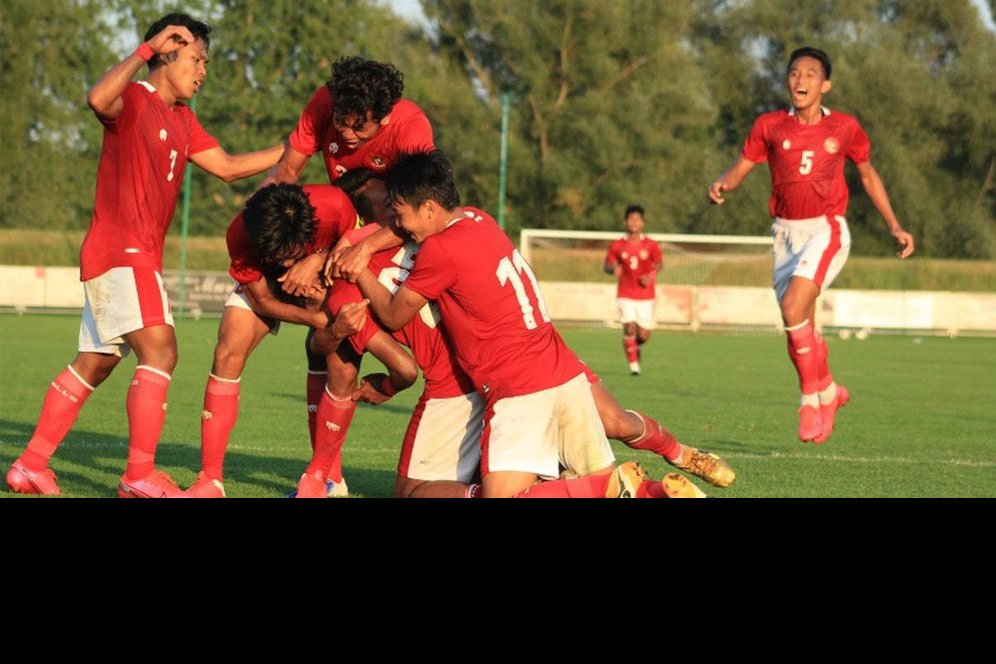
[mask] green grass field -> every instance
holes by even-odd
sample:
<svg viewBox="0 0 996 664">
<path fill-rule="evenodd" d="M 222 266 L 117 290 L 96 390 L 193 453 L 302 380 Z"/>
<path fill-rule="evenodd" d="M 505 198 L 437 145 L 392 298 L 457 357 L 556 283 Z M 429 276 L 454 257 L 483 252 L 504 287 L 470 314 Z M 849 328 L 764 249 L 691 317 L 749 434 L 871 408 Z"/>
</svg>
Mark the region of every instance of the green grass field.
<svg viewBox="0 0 996 664">
<path fill-rule="evenodd" d="M 738 472 L 738 481 L 726 491 L 699 484 L 716 497 L 996 497 L 996 339 L 873 336 L 866 341 L 829 339 L 831 359 L 837 378 L 851 389 L 852 401 L 840 414 L 835 434 L 823 447 L 799 443 L 795 437 L 796 382 L 781 337 L 655 333 L 643 354 L 644 375 L 629 377 L 616 330 L 565 329 L 566 341 L 595 369 L 623 406 L 651 413 L 686 442 L 713 450 L 726 457 Z M 303 329 L 286 325 L 278 337 L 265 340 L 244 372 L 240 419 L 233 435 L 226 464 L 226 489 L 230 497 L 277 497 L 294 487 L 309 455 L 304 403 Z M 74 355 L 78 317 L 0 315 L 0 464 L 4 470 L 20 454 L 32 431 L 48 383 Z M 124 399 L 135 361 L 129 357 L 89 401 L 52 463 L 65 496 L 112 497 L 128 453 Z M 185 486 L 192 482 L 199 465 L 199 415 L 217 327 L 217 320 L 179 322 L 180 361 L 170 393 L 169 412 L 158 454 L 159 465 Z M 344 450 L 345 474 L 352 496 L 387 497 L 391 495 L 399 445 L 420 385 L 379 407 L 360 407 Z M 657 477 L 668 467 L 654 456 L 614 444 L 619 459 L 638 459 Z"/>
</svg>

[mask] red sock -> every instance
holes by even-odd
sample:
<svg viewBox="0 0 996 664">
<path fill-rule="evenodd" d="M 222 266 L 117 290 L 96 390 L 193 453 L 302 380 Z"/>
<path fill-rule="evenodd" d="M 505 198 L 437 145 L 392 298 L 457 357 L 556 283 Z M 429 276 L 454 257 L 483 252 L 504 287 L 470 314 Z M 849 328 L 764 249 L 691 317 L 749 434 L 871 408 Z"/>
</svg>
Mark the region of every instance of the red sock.
<svg viewBox="0 0 996 664">
<path fill-rule="evenodd" d="M 815 348 L 818 377 L 818 390 L 821 391 L 827 389 L 833 380 L 828 364 L 828 350 L 824 339 L 820 333 L 814 331 Z"/>
<path fill-rule="evenodd" d="M 316 427 L 318 405 L 324 391 L 327 381 L 327 372 L 323 371 L 319 372 L 309 370 L 307 374 L 306 390 L 306 394 L 308 417 L 308 422 L 311 446 L 313 451 L 315 447 Z"/>
<path fill-rule="evenodd" d="M 672 461 L 678 458 L 682 451 L 681 445 L 670 431 L 662 426 L 654 419 L 642 413 L 636 411 L 628 410 L 627 412 L 641 419 L 644 428 L 643 433 L 630 440 L 621 441 L 630 448 L 651 451 Z"/>
<path fill-rule="evenodd" d="M 817 354 L 813 327 L 808 319 L 801 324 L 786 330 L 788 337 L 788 350 L 790 358 L 796 369 L 799 377 L 800 391 L 804 394 L 812 394 L 818 391 L 819 378 Z"/>
<path fill-rule="evenodd" d="M 166 399 L 171 377 L 163 371 L 144 365 L 138 365 L 127 394 L 126 405 L 129 423 L 129 447 L 128 460 L 125 474 L 128 480 L 139 480 L 153 471 L 155 455 L 161 431 L 165 420 L 167 403 Z"/>
<path fill-rule="evenodd" d="M 201 416 L 201 460 L 202 470 L 208 477 L 221 481 L 223 477 L 223 464 L 228 442 L 238 414 L 240 379 L 223 379 L 210 373 L 205 390 L 203 410 Z"/>
<path fill-rule="evenodd" d="M 51 383 L 45 397 L 37 425 L 33 435 L 21 457 L 22 462 L 30 469 L 41 470 L 47 466 L 49 460 L 76 420 L 83 405 L 94 389 L 79 376 L 71 367 L 66 367 Z"/>
<path fill-rule="evenodd" d="M 318 404 L 315 447 L 311 461 L 308 466 L 306 472 L 322 471 L 324 477 L 335 482 L 342 482 L 342 461 L 341 450 L 356 408 L 356 403 L 350 399 L 340 400 L 333 398 L 326 387 Z"/>
<path fill-rule="evenodd" d="M 623 336 L 623 343 L 624 349 L 628 362 L 634 362 L 638 361 L 639 353 L 638 345 L 635 336 Z"/>
<path fill-rule="evenodd" d="M 523 498 L 603 498 L 613 473 L 598 475 L 591 475 L 573 479 L 546 481 L 536 484 L 519 493 L 514 497 Z"/>
</svg>

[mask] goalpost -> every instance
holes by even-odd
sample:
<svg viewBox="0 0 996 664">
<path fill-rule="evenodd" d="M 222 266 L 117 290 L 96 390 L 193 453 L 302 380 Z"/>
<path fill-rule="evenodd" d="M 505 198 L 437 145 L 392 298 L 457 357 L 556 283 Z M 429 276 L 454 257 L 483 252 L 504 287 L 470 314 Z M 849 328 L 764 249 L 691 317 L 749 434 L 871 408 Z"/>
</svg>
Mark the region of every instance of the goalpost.
<svg viewBox="0 0 996 664">
<path fill-rule="evenodd" d="M 671 329 L 775 332 L 781 330 L 781 322 L 771 283 L 772 237 L 647 233 L 647 237 L 661 245 L 664 263 L 657 281 L 656 327 Z M 543 284 L 543 292 L 552 316 L 557 320 L 593 324 L 618 325 L 615 298 L 615 277 L 604 273 L 603 268 L 608 243 L 623 236 L 622 232 L 522 229 L 520 239 L 520 252 Z"/>
</svg>

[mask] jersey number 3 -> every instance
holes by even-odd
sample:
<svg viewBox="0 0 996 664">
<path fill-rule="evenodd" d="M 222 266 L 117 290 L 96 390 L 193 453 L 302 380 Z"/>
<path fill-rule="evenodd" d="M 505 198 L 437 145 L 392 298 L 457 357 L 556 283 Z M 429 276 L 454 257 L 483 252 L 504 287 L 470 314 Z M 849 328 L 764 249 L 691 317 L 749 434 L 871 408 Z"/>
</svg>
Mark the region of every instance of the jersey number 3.
<svg viewBox="0 0 996 664">
<path fill-rule="evenodd" d="M 513 251 L 512 258 L 504 257 L 499 261 L 496 273 L 500 284 L 503 288 L 507 283 L 511 283 L 521 310 L 524 323 L 527 329 L 537 329 L 537 324 L 534 313 L 534 308 L 527 295 L 521 275 L 525 275 L 530 281 L 536 300 L 537 306 L 544 322 L 550 322 L 550 317 L 534 274 L 517 249 Z"/>
</svg>

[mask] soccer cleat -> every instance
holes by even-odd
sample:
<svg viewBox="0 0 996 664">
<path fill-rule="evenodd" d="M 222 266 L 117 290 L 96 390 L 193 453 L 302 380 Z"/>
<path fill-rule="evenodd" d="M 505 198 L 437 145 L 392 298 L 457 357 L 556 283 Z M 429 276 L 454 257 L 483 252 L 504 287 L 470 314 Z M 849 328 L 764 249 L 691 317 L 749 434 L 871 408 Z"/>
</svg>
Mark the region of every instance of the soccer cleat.
<svg viewBox="0 0 996 664">
<path fill-rule="evenodd" d="M 822 420 L 823 427 L 820 435 L 813 439 L 812 443 L 819 444 L 824 443 L 830 436 L 834 430 L 835 422 L 835 415 L 837 411 L 848 403 L 850 399 L 848 390 L 844 386 L 838 385 L 834 400 L 828 404 L 820 406 L 820 413 Z"/>
<path fill-rule="evenodd" d="M 630 374 L 634 376 L 640 375 L 640 367 L 639 362 L 634 361 L 629 363 Z"/>
<path fill-rule="evenodd" d="M 126 476 L 122 476 L 118 490 L 118 496 L 122 498 L 173 498 L 180 497 L 183 492 L 167 473 L 158 470 L 154 470 L 143 478 L 138 480 L 129 480 Z"/>
<path fill-rule="evenodd" d="M 630 461 L 617 466 L 610 478 L 605 494 L 605 498 L 635 498 L 639 487 L 647 476 L 645 470 L 636 462 Z"/>
<path fill-rule="evenodd" d="M 800 407 L 798 411 L 800 418 L 798 433 L 800 440 L 804 442 L 808 442 L 813 441 L 820 436 L 823 430 L 823 424 L 819 409 L 814 406 L 805 405 Z"/>
<path fill-rule="evenodd" d="M 348 489 L 344 477 L 341 482 L 337 483 L 330 479 L 325 479 L 326 497 L 331 498 L 341 498 L 348 497 Z M 296 498 L 298 492 L 296 487 L 295 489 L 285 495 L 284 498 Z"/>
<path fill-rule="evenodd" d="M 295 498 L 325 498 L 327 492 L 325 482 L 320 472 L 310 473 L 305 472 L 301 477 L 296 492 Z"/>
<path fill-rule="evenodd" d="M 6 476 L 6 483 L 11 490 L 18 493 L 42 495 L 62 495 L 56 481 L 56 477 L 54 471 L 47 467 L 40 471 L 27 468 L 19 457 L 12 465 Z"/>
<path fill-rule="evenodd" d="M 223 484 L 220 480 L 214 479 L 210 477 L 202 471 L 198 474 L 196 481 L 191 487 L 184 491 L 177 497 L 184 498 L 225 498 L 226 496 Z"/>
<path fill-rule="evenodd" d="M 664 476 L 661 482 L 666 497 L 671 498 L 707 498 L 706 494 L 689 480 L 679 473 L 673 472 Z"/>
<path fill-rule="evenodd" d="M 734 481 L 736 477 L 735 473 L 727 462 L 714 453 L 685 445 L 682 445 L 682 455 L 674 461 L 667 460 L 671 465 L 690 473 L 702 479 L 715 486 L 723 488 L 730 486 Z"/>
</svg>

